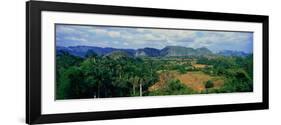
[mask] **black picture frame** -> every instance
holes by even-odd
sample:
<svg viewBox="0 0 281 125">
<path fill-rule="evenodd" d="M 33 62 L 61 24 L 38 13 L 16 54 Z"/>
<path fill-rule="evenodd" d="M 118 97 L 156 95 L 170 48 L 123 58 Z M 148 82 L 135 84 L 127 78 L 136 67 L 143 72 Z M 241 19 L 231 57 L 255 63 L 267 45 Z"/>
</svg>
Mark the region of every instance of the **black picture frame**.
<svg viewBox="0 0 281 125">
<path fill-rule="evenodd" d="M 130 118 L 158 116 L 179 115 L 187 114 L 208 113 L 218 112 L 241 111 L 248 110 L 269 109 L 269 86 L 268 88 L 269 80 L 268 78 L 269 74 L 269 60 L 268 56 L 269 44 L 269 17 L 262 15 L 232 14 L 227 13 L 205 12 L 193 11 L 175 10 L 161 9 L 147 8 L 127 7 L 98 5 L 82 4 L 72 3 L 52 2 L 28 1 L 26 4 L 26 123 L 31 124 L 50 123 L 79 121 L 98 120 L 111 119 Z M 115 111 L 88 112 L 84 113 L 51 114 L 45 115 L 41 113 L 41 39 L 41 11 L 77 12 L 82 13 L 96 13 L 103 14 L 126 15 L 160 17 L 178 18 L 187 19 L 217 20 L 224 21 L 253 22 L 262 23 L 262 33 L 263 55 L 262 59 L 263 79 L 262 83 L 263 89 L 263 98 L 261 103 L 250 103 L 232 104 L 218 105 L 202 106 L 180 107 L 159 108 Z"/>
</svg>

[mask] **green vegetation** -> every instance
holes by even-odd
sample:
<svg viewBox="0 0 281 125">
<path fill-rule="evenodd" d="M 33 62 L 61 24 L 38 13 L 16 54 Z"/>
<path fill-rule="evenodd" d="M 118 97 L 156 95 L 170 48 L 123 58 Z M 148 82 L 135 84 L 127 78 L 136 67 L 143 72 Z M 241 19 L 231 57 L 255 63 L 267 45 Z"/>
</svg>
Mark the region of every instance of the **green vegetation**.
<svg viewBox="0 0 281 125">
<path fill-rule="evenodd" d="M 168 80 L 165 86 L 162 88 L 155 91 L 150 92 L 149 95 L 153 96 L 158 95 L 179 95 L 188 94 L 192 94 L 196 93 L 196 92 L 192 90 L 192 89 L 187 86 L 183 85 L 179 80 L 171 79 L 173 80 Z"/>
<path fill-rule="evenodd" d="M 99 56 L 93 52 L 88 52 L 85 58 L 73 56 L 66 52 L 56 55 L 56 99 L 70 99 L 93 98 L 121 97 L 142 96 L 173 95 L 191 94 L 210 93 L 248 92 L 253 92 L 253 57 L 252 55 L 244 57 L 234 57 L 218 56 L 211 58 L 201 56 L 203 57 L 131 57 L 127 54 L 120 51 L 103 56 Z M 197 86 L 190 86 L 182 80 L 176 78 L 174 74 L 178 73 L 179 75 L 188 76 L 188 74 L 196 71 L 199 71 L 209 76 L 223 78 L 223 82 L 220 84 L 214 80 L 210 79 L 206 81 L 202 89 L 193 89 Z M 173 74 L 170 72 L 176 72 Z"/>
<path fill-rule="evenodd" d="M 205 85 L 205 87 L 206 89 L 214 87 L 214 85 L 213 81 L 209 80 L 208 80 Z"/>
</svg>

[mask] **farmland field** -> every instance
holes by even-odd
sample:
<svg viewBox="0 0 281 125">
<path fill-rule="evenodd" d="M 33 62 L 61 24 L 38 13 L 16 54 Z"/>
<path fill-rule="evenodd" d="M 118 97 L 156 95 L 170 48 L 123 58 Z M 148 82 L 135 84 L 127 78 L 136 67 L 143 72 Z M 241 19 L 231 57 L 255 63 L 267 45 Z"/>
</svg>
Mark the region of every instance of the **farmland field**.
<svg viewBox="0 0 281 125">
<path fill-rule="evenodd" d="M 184 74 L 181 74 L 175 71 L 171 71 L 170 73 L 172 73 L 174 77 L 172 78 L 175 79 L 176 79 L 180 81 L 180 83 L 186 86 L 191 88 L 193 90 L 197 92 L 201 92 L 206 90 L 205 85 L 206 82 L 212 80 L 214 84 L 214 87 L 212 88 L 218 89 L 223 86 L 224 82 L 224 78 L 222 77 L 214 77 L 204 73 L 200 71 L 194 71 L 188 72 Z M 154 91 L 160 89 L 164 86 L 167 81 L 163 80 L 163 74 L 160 74 L 159 77 L 160 77 L 159 81 L 150 87 L 149 86 L 149 91 Z"/>
</svg>

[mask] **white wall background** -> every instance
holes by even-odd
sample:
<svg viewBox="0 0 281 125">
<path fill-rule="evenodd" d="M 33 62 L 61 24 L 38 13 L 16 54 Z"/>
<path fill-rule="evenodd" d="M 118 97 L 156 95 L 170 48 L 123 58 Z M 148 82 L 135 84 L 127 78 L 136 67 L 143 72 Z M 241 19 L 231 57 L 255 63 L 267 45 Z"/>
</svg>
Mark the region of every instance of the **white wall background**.
<svg viewBox="0 0 281 125">
<path fill-rule="evenodd" d="M 281 28 L 281 8 L 278 0 L 269 1 L 269 0 L 229 0 L 75 0 L 63 0 L 70 2 L 78 2 L 113 5 L 147 7 L 192 10 L 222 12 L 237 13 L 270 15 L 270 109 L 268 110 L 233 112 L 223 113 L 201 114 L 192 115 L 170 116 L 163 117 L 141 118 L 116 120 L 94 121 L 89 122 L 61 123 L 66 125 L 70 124 L 77 125 L 89 125 L 93 124 L 98 125 L 108 125 L 112 124 L 117 125 L 145 125 L 154 124 L 169 125 L 173 124 L 212 125 L 212 124 L 219 125 L 256 124 L 280 124 L 281 108 L 281 84 L 278 78 L 281 77 L 281 73 L 279 72 L 281 69 L 281 48 L 280 30 Z M 25 118 L 25 0 L 2 0 L 0 4 L 0 57 L 0 97 L 1 101 L 0 106 L 0 124 L 19 125 L 24 124 Z"/>
</svg>

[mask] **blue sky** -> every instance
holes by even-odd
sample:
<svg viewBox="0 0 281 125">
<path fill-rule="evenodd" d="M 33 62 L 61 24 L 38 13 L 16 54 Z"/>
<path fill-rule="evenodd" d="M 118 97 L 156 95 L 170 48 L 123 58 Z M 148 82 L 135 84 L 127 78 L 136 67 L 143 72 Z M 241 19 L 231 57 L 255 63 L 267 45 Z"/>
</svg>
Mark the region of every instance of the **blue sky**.
<svg viewBox="0 0 281 125">
<path fill-rule="evenodd" d="M 92 46 L 103 47 L 124 48 L 128 48 L 135 49 L 148 47 L 153 48 L 161 49 L 167 46 L 179 46 L 190 47 L 195 48 L 206 47 L 215 52 L 218 52 L 224 50 L 228 50 L 243 51 L 248 53 L 252 53 L 253 47 L 253 33 L 245 32 L 233 32 L 211 31 L 187 30 L 160 29 L 146 28 L 138 28 L 116 27 L 94 26 L 70 25 L 56 25 L 56 46 Z"/>
</svg>

